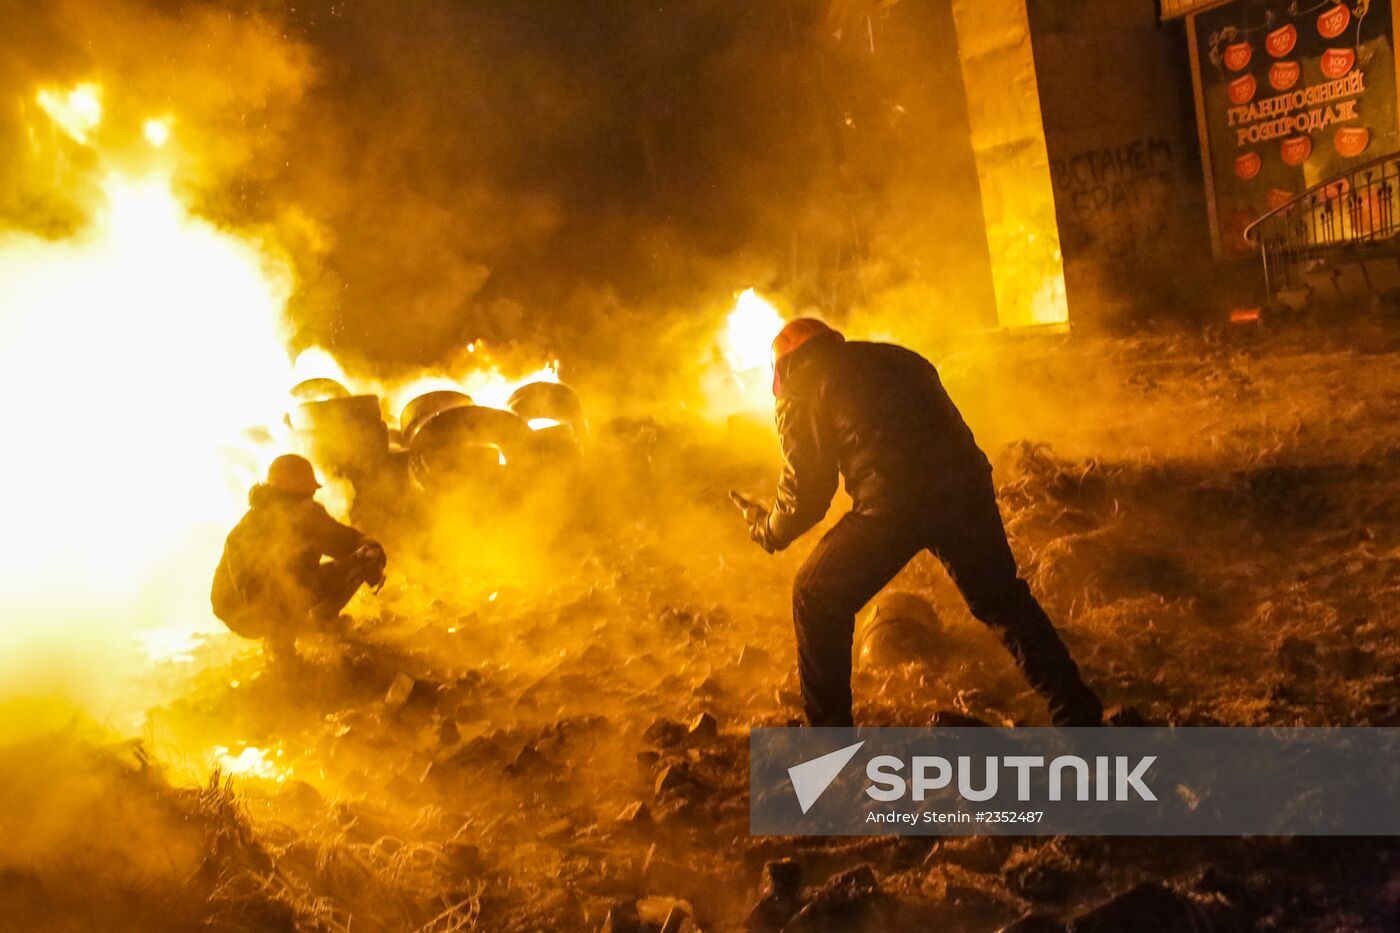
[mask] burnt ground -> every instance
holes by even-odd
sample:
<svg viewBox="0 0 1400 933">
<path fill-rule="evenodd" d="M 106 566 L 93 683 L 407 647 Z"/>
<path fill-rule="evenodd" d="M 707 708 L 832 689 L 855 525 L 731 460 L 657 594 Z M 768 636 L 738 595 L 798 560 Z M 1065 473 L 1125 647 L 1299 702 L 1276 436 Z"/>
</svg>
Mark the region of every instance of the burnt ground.
<svg viewBox="0 0 1400 933">
<path fill-rule="evenodd" d="M 772 438 L 743 421 L 718 428 L 637 421 L 602 426 L 582 472 L 502 512 L 456 502 L 452 520 L 384 531 L 399 560 L 379 603 L 360 608 L 353 643 L 305 643 L 306 667 L 284 673 L 211 642 L 190 666 L 160 665 L 147 675 L 169 691 L 140 742 L 99 743 L 81 729 L 0 751 L 2 927 L 31 930 L 467 930 L 595 929 L 633 899 L 652 930 L 680 900 L 701 930 L 741 929 L 769 859 L 794 858 L 819 901 L 793 928 L 995 930 L 1029 912 L 1068 919 L 1138 888 L 1075 929 L 1388 930 L 1400 928 L 1400 845 L 1391 840 L 750 838 L 747 831 L 747 729 L 798 716 L 788 598 L 791 577 L 815 537 L 772 559 L 748 544 L 723 492 L 768 488 Z M 994 461 L 1013 547 L 1086 673 L 1112 703 L 1131 703 L 1152 721 L 1194 725 L 1400 725 L 1400 435 L 1400 342 L 1392 329 L 995 343 L 944 355 L 940 369 Z M 1045 725 L 1047 715 L 991 637 L 970 619 L 935 560 L 923 555 L 890 587 L 929 598 L 944 624 L 937 653 L 925 662 L 859 673 L 857 721 L 916 726 L 943 709 L 999 724 Z M 214 746 L 267 748 L 281 780 L 204 773 L 201 752 Z"/>
</svg>

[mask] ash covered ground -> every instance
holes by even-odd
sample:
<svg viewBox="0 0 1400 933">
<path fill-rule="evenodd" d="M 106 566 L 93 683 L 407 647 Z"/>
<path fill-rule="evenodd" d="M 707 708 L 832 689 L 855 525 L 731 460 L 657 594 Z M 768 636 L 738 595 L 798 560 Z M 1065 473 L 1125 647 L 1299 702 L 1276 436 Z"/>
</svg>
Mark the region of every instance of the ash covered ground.
<svg viewBox="0 0 1400 933">
<path fill-rule="evenodd" d="M 1076 930 L 1391 930 L 1400 925 L 1400 845 L 1388 840 L 750 838 L 747 829 L 747 729 L 799 716 L 788 600 L 792 576 L 816 535 L 774 558 L 749 544 L 724 492 L 767 492 L 776 472 L 776 441 L 764 425 L 600 423 L 585 469 L 500 512 L 464 502 L 451 518 L 384 530 L 392 577 L 378 600 L 356 603 L 356 644 L 305 643 L 306 671 L 280 676 L 235 638 L 209 640 L 188 664 L 159 664 L 145 675 L 166 694 L 147 714 L 146 739 L 112 744 L 82 725 L 0 751 L 0 928 L 35 930 L 595 930 L 634 899 L 643 928 L 656 929 L 678 905 L 701 930 L 739 929 L 759 895 L 765 861 L 794 858 L 815 903 L 792 928 L 995 930 L 1029 912 L 1082 918 Z M 1400 725 L 1400 438 L 1400 335 L 1380 326 L 1333 332 L 990 342 L 936 356 L 947 384 L 994 461 L 1005 517 L 1023 570 L 1107 702 L 1133 704 L 1151 721 L 1187 725 Z M 919 726 L 943 710 L 1001 725 L 1046 725 L 1048 716 L 993 638 L 971 619 L 935 560 L 921 555 L 890 587 L 929 598 L 944 622 L 939 651 L 924 662 L 859 673 L 857 722 Z M 192 781 L 200 751 L 218 746 L 251 768 Z"/>
</svg>

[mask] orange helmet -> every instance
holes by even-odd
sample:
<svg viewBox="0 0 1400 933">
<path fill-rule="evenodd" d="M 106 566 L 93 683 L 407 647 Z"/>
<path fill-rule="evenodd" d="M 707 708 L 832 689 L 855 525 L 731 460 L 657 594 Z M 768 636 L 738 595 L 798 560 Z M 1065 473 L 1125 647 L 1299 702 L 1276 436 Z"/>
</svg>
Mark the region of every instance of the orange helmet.
<svg viewBox="0 0 1400 933">
<path fill-rule="evenodd" d="M 772 354 L 774 371 L 773 392 L 776 398 L 781 393 L 781 382 L 778 372 L 778 365 L 781 360 L 814 338 L 836 332 L 823 322 L 814 318 L 800 318 L 787 322 L 772 343 Z"/>
<path fill-rule="evenodd" d="M 306 458 L 293 454 L 287 454 L 278 457 L 270 464 L 267 477 L 267 485 L 284 492 L 310 495 L 320 488 L 312 465 Z"/>
</svg>

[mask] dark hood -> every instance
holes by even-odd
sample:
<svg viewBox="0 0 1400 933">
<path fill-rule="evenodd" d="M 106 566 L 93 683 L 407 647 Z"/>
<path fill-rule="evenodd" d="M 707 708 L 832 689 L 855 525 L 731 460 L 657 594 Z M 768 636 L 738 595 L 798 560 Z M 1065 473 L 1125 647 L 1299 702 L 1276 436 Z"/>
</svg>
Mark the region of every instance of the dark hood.
<svg viewBox="0 0 1400 933">
<path fill-rule="evenodd" d="M 783 397 L 783 385 L 813 361 L 825 355 L 845 342 L 843 334 L 835 330 L 814 337 L 778 361 L 775 367 L 773 389 L 775 399 Z"/>
</svg>

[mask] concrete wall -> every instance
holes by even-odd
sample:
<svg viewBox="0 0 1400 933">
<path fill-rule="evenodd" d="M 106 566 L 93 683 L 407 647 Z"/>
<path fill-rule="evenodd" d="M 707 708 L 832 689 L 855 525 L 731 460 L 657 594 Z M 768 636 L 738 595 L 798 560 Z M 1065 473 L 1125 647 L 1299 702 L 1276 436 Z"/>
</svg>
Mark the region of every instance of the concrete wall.
<svg viewBox="0 0 1400 933">
<path fill-rule="evenodd" d="M 976 159 L 999 323 L 1003 327 L 1062 325 L 1068 320 L 1064 271 L 1035 64 L 1024 0 L 952 0 L 971 131 L 971 143 Z"/>
<path fill-rule="evenodd" d="M 1116 324 L 1198 312 L 1207 300 L 1200 285 L 1210 267 L 1209 234 L 1185 30 L 1181 23 L 1158 24 L 1155 0 L 1027 0 L 1065 266 L 1070 318 L 1077 324 Z"/>
</svg>

